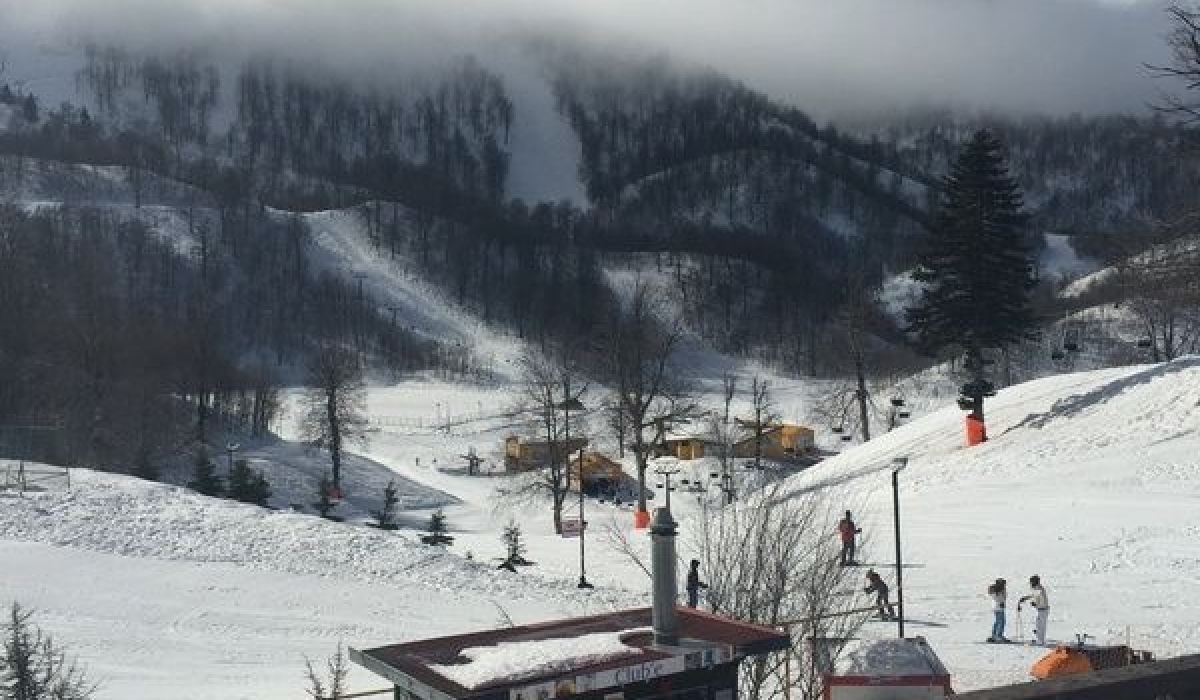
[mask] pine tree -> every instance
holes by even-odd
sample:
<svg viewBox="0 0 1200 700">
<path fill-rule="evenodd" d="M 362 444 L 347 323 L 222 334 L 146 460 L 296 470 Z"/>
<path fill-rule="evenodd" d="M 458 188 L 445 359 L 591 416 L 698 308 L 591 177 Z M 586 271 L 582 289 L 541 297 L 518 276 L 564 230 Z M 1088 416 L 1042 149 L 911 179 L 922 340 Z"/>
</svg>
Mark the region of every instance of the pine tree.
<svg viewBox="0 0 1200 700">
<path fill-rule="evenodd" d="M 426 544 L 435 545 L 451 544 L 455 538 L 447 534 L 446 516 L 441 508 L 431 514 L 427 529 L 429 534 L 421 536 L 421 540 Z"/>
<path fill-rule="evenodd" d="M 194 462 L 193 479 L 187 484 L 189 488 L 208 496 L 220 496 L 223 491 L 222 479 L 216 472 L 216 466 L 209 457 L 206 449 L 202 446 L 197 452 Z"/>
<path fill-rule="evenodd" d="M 909 328 L 928 349 L 956 348 L 966 354 L 966 366 L 972 373 L 972 381 L 963 387 L 963 394 L 969 398 L 974 416 L 983 420 L 983 397 L 991 394 L 992 387 L 983 374 L 983 351 L 1000 347 L 1029 338 L 1036 325 L 1029 298 L 1034 287 L 1032 250 L 1025 233 L 1021 190 L 1006 168 L 999 140 L 987 130 L 980 130 L 968 143 L 945 183 L 945 190 L 932 233 L 921 252 L 914 277 L 926 286 L 917 305 L 906 310 Z"/>
<path fill-rule="evenodd" d="M 65 652 L 33 623 L 31 614 L 14 602 L 5 621 L 0 622 L 0 698 L 19 700 L 86 700 L 94 695 L 95 685 L 87 680 L 82 670 L 66 657 Z"/>
<path fill-rule="evenodd" d="M 380 529 L 391 530 L 396 529 L 395 516 L 395 512 L 398 501 L 397 488 L 394 480 L 390 480 L 384 489 L 382 509 L 372 512 L 377 521 L 377 525 Z"/>
<path fill-rule="evenodd" d="M 241 502 L 266 506 L 271 493 L 269 484 L 261 472 L 250 467 L 247 460 L 242 459 L 236 461 L 230 475 L 228 493 L 229 497 Z"/>
<path fill-rule="evenodd" d="M 502 540 L 506 549 L 506 558 L 498 568 L 503 568 L 515 572 L 515 567 L 532 564 L 523 557 L 526 550 L 520 527 L 515 522 L 511 522 L 503 529 Z"/>
</svg>

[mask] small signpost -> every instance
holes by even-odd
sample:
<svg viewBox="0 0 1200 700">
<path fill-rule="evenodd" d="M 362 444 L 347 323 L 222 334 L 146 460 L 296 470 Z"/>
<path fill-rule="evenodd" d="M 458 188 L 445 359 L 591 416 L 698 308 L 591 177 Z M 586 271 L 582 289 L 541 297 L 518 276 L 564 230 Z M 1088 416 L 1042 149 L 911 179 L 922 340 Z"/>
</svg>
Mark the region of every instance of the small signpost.
<svg viewBox="0 0 1200 700">
<path fill-rule="evenodd" d="M 586 526 L 586 522 L 578 518 L 570 518 L 564 517 L 561 521 L 561 536 L 564 538 L 571 538 L 580 537 L 583 531 Z"/>
</svg>

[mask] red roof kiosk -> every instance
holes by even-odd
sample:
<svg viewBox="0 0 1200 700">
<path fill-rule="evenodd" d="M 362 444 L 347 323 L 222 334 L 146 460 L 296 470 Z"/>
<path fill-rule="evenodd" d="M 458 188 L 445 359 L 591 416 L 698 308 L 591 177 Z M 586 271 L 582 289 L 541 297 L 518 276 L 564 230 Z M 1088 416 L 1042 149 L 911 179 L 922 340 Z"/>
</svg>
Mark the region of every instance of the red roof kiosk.
<svg viewBox="0 0 1200 700">
<path fill-rule="evenodd" d="M 940 700 L 952 695 L 949 672 L 922 637 L 900 639 L 854 640 L 838 639 L 818 639 L 813 642 L 818 668 L 822 671 L 825 700 Z"/>
<path fill-rule="evenodd" d="M 392 682 L 395 700 L 657 700 L 737 700 L 737 670 L 742 659 L 790 648 L 790 636 L 780 631 L 676 606 L 675 524 L 667 507 L 656 510 L 652 528 L 653 607 L 398 644 L 365 650 L 349 649 L 349 659 Z"/>
</svg>

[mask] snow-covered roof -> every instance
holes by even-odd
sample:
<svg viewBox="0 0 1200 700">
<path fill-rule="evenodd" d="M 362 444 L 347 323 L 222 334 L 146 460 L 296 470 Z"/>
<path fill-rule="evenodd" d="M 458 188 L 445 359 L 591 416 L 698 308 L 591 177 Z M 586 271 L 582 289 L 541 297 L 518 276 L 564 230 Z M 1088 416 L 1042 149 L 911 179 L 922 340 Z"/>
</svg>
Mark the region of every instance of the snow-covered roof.
<svg viewBox="0 0 1200 700">
<path fill-rule="evenodd" d="M 428 668 L 469 689 L 496 683 L 508 683 L 548 675 L 566 673 L 589 665 L 625 657 L 641 655 L 642 649 L 625 645 L 621 638 L 631 635 L 650 632 L 650 628 L 636 628 L 617 632 L 600 632 L 573 637 L 568 640 L 560 638 L 518 641 L 502 641 L 490 646 L 467 647 L 459 651 L 459 655 L 468 659 L 467 663 L 445 664 L 431 664 Z"/>
<path fill-rule="evenodd" d="M 832 671 L 834 675 L 845 676 L 943 676 L 949 673 L 922 637 L 908 639 L 849 640 L 843 648 L 834 663 Z"/>
</svg>

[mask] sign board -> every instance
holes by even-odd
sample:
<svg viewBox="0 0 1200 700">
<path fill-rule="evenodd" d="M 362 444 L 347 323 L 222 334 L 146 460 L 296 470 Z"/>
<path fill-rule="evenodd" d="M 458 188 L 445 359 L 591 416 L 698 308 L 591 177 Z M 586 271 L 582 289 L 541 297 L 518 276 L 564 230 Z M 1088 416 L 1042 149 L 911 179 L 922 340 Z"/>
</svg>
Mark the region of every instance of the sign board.
<svg viewBox="0 0 1200 700">
<path fill-rule="evenodd" d="M 563 518 L 561 522 L 561 536 L 564 538 L 572 538 L 579 537 L 586 526 L 586 522 L 582 521 L 578 518 Z"/>
<path fill-rule="evenodd" d="M 561 677 L 553 681 L 545 682 L 510 690 L 508 700 L 545 700 L 590 692 L 594 690 L 619 687 L 635 683 L 644 682 L 694 669 L 709 668 L 716 664 L 727 663 L 733 659 L 733 649 L 725 646 L 697 650 L 681 656 L 673 656 L 583 675 Z M 610 693 L 605 696 L 616 695 L 621 693 Z"/>
</svg>

